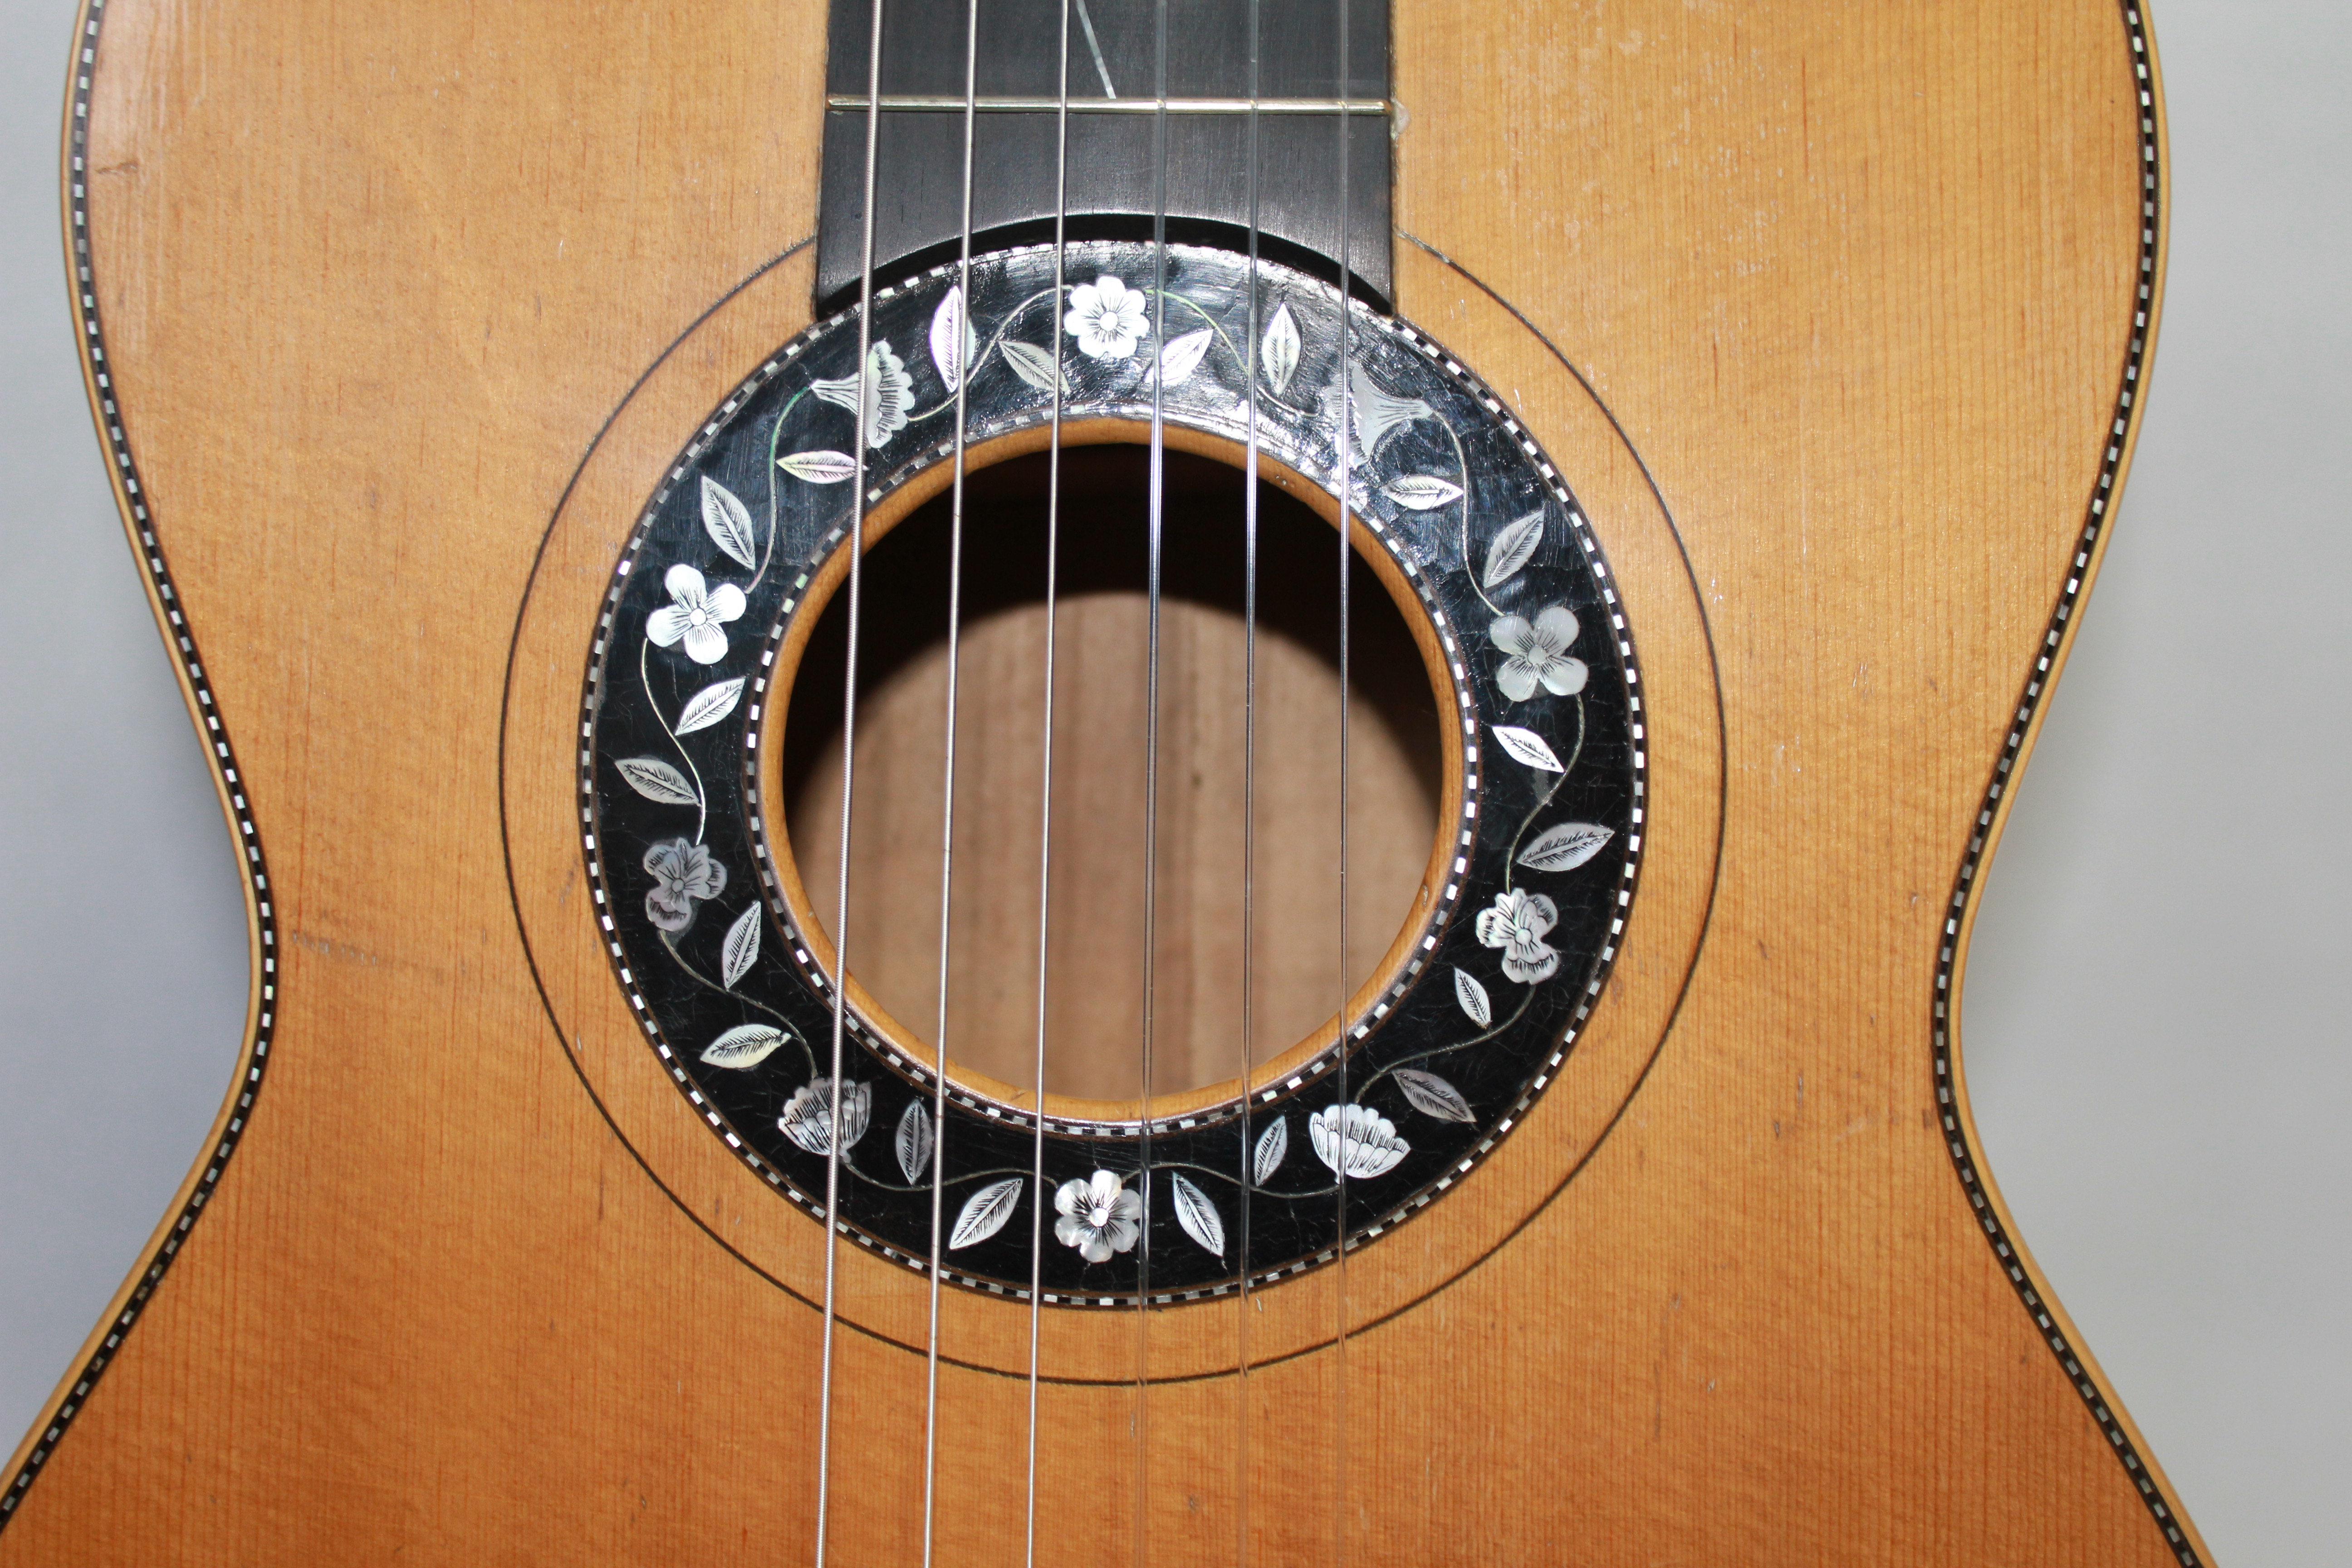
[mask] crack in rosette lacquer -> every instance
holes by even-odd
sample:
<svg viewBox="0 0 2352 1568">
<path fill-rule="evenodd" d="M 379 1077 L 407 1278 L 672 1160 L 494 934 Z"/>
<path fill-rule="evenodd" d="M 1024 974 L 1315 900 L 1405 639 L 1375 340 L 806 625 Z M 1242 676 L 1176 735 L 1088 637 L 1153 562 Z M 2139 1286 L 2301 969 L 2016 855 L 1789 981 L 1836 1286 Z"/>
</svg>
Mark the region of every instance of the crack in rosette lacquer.
<svg viewBox="0 0 2352 1568">
<path fill-rule="evenodd" d="M 814 1212 L 838 1138 L 841 1220 L 851 1237 L 917 1268 L 929 1268 L 933 1162 L 946 1187 L 945 1276 L 967 1286 L 1026 1295 L 1033 1205 L 1045 1205 L 1044 1292 L 1057 1304 L 1131 1304 L 1148 1237 L 1152 1300 L 1178 1300 L 1301 1273 L 1336 1253 L 1343 1190 L 1350 1251 L 1444 1194 L 1506 1134 L 1565 1063 L 1614 956 L 1632 896 L 1644 816 L 1642 703 L 1629 633 L 1588 520 L 1531 437 L 1486 386 L 1409 326 L 1351 305 L 1343 372 L 1339 293 L 1303 274 L 1261 263 L 1253 332 L 1249 262 L 1223 251 L 1171 247 L 1160 300 L 1150 247 L 1101 241 L 1070 246 L 1062 300 L 1045 247 L 974 258 L 968 300 L 951 267 L 877 291 L 864 375 L 854 311 L 810 328 L 745 381 L 686 448 L 650 502 L 618 568 L 592 658 L 583 781 L 587 856 L 617 974 L 668 1070 L 722 1136 L 779 1190 Z M 1046 423 L 1059 376 L 1066 419 L 1150 420 L 1156 383 L 1168 425 L 1243 443 L 1254 375 L 1264 454 L 1335 494 L 1345 418 L 1349 512 L 1412 585 L 1451 672 L 1441 705 L 1464 784 L 1441 881 L 1403 963 L 1333 1046 L 1249 1096 L 1141 1125 L 1046 1118 L 1045 1185 L 1031 1190 L 1032 1116 L 949 1081 L 947 1124 L 934 1125 L 930 1070 L 852 1010 L 840 1106 L 818 1052 L 831 1027 L 833 992 L 782 896 L 761 816 L 756 761 L 777 652 L 794 616 L 820 613 L 806 590 L 849 533 L 857 442 L 866 445 L 870 505 L 952 454 L 959 379 L 972 444 Z M 1235 1255 L 1245 1191 L 1249 1258 Z"/>
</svg>

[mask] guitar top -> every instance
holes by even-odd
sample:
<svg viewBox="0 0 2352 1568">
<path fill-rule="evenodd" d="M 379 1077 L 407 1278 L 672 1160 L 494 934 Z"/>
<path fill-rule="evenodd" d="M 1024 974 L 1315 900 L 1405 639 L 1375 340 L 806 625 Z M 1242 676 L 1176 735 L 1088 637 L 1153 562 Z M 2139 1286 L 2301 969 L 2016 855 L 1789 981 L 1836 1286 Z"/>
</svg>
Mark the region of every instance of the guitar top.
<svg viewBox="0 0 2352 1568">
<path fill-rule="evenodd" d="M 1936 6 L 1559 5 L 1229 0 L 808 0 L 675 13 L 554 5 L 182 7 L 86 0 L 65 114 L 65 233 L 88 381 L 126 525 L 245 858 L 255 954 L 248 1050 L 207 1154 L 6 1476 L 0 1563 L 137 1562 L 2207 1563 L 2201 1542 L 2007 1218 L 1969 1116 L 1957 1009 L 1975 892 L 2100 558 L 2137 429 L 2161 288 L 2165 164 L 2153 40 L 2137 0 Z"/>
</svg>

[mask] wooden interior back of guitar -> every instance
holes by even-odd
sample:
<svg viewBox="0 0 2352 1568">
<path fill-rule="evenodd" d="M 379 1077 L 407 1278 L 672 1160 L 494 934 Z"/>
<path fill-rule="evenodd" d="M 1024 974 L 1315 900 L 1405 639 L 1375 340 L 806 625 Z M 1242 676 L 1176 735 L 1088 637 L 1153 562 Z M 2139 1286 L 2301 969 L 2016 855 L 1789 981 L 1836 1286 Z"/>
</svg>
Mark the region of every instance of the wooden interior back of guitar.
<svg viewBox="0 0 2352 1568">
<path fill-rule="evenodd" d="M 2106 537 L 2147 370 L 2161 272 L 2162 139 L 2151 40 L 2134 0 L 2010 0 L 1969 6 L 1395 1 L 1397 309 L 1491 384 L 1578 487 L 1641 640 L 1654 808 L 1640 900 L 1580 1062 L 1440 1210 L 1330 1270 L 1265 1292 L 1248 1378 L 1230 1376 L 1239 1307 L 1228 1298 L 1153 1312 L 1139 1427 L 1134 1313 L 1046 1315 L 1039 1558 L 1160 1563 L 2199 1563 L 2203 1548 L 2006 1219 L 1969 1126 L 1955 1030 L 1970 899 Z M 208 1157 L 12 1469 L 0 1563 L 803 1560 L 814 1534 L 824 1233 L 732 1158 L 660 1069 L 610 968 L 579 856 L 579 685 L 604 593 L 638 508 L 698 420 L 811 314 L 824 43 L 823 5 L 90 5 L 67 106 L 67 230 L 95 404 L 133 542 L 255 880 L 254 1041 Z M 915 1561 L 922 1520 L 922 1291 L 903 1267 L 843 1248 L 831 1530 L 839 1562 Z M 945 1314 L 938 1509 L 943 1562 L 1022 1560 L 1026 1308 L 956 1291 Z"/>
</svg>

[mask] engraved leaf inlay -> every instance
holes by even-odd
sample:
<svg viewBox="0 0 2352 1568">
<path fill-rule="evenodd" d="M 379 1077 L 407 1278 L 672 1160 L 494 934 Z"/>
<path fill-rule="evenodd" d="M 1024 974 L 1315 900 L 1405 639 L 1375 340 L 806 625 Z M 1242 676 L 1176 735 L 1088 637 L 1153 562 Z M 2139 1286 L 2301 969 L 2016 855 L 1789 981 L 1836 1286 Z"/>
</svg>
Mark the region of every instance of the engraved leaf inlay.
<svg viewBox="0 0 2352 1568">
<path fill-rule="evenodd" d="M 1517 858 L 1519 864 L 1539 871 L 1557 872 L 1573 869 L 1591 860 L 1615 836 L 1612 829 L 1589 823 L 1561 823 L 1539 835 L 1524 847 Z"/>
<path fill-rule="evenodd" d="M 718 723 L 734 710 L 740 699 L 745 679 L 739 677 L 707 686 L 688 702 L 675 729 L 675 734 L 682 735 L 698 731 Z"/>
<path fill-rule="evenodd" d="M 813 449 L 784 456 L 777 459 L 777 466 L 792 476 L 811 483 L 832 484 L 846 481 L 856 475 L 856 459 L 847 454 L 829 449 Z"/>
<path fill-rule="evenodd" d="M 996 1181 L 974 1193 L 964 1204 L 948 1243 L 950 1249 L 963 1249 L 988 1240 L 1003 1229 L 1014 1212 L 1025 1184 L 1025 1178 L 1015 1176 Z"/>
<path fill-rule="evenodd" d="M 1225 1235 L 1222 1219 L 1213 1204 L 1196 1184 L 1181 1173 L 1171 1173 L 1174 1210 L 1180 1226 L 1190 1237 L 1208 1251 L 1223 1258 L 1225 1246 Z"/>
<path fill-rule="evenodd" d="M 1261 359 L 1268 382 L 1277 395 L 1285 394 L 1297 367 L 1301 347 L 1301 339 L 1293 312 L 1286 302 L 1279 305 L 1267 323 L 1261 339 Z"/>
<path fill-rule="evenodd" d="M 719 1036 L 700 1053 L 700 1060 L 707 1065 L 744 1070 L 757 1065 L 790 1037 L 781 1029 L 762 1024 L 749 1024 L 731 1028 Z"/>
<path fill-rule="evenodd" d="M 1417 510 L 1428 510 L 1445 505 L 1462 496 L 1464 492 L 1460 486 L 1436 476 L 1408 475 L 1400 477 L 1383 487 L 1383 493 L 1402 506 Z"/>
<path fill-rule="evenodd" d="M 920 1183 L 929 1167 L 934 1143 L 934 1135 L 930 1117 L 921 1101 L 910 1101 L 901 1115 L 894 1136 L 894 1149 L 900 1170 L 909 1183 Z"/>
<path fill-rule="evenodd" d="M 1475 1122 L 1475 1115 L 1464 1097 L 1446 1080 L 1426 1071 L 1412 1068 L 1399 1068 L 1394 1075 L 1399 1088 L 1416 1110 L 1441 1120 L 1469 1123 Z"/>
<path fill-rule="evenodd" d="M 723 942 L 721 976 L 723 985 L 731 989 L 749 972 L 757 959 L 761 944 L 761 906 L 756 901 L 741 912 L 730 925 Z"/>
<path fill-rule="evenodd" d="M 1258 1136 L 1253 1156 L 1253 1181 L 1262 1184 L 1278 1169 L 1286 1155 L 1289 1139 L 1286 1118 L 1278 1117 Z"/>
<path fill-rule="evenodd" d="M 694 806 L 700 805 L 700 800 L 685 776 L 673 766 L 661 759 L 647 756 L 616 760 L 614 766 L 627 784 L 641 795 L 661 803 Z"/>
<path fill-rule="evenodd" d="M 1531 767 L 1546 772 L 1565 773 L 1565 767 L 1542 738 L 1530 730 L 1517 726 L 1492 725 L 1490 729 L 1497 741 L 1511 756 Z"/>
<path fill-rule="evenodd" d="M 1483 1027 L 1492 1025 L 1491 1000 L 1483 984 L 1466 972 L 1457 967 L 1453 972 L 1456 998 L 1464 1012 L 1477 1025 Z"/>
<path fill-rule="evenodd" d="M 721 551 L 746 569 L 755 567 L 755 547 L 751 518 L 743 502 L 726 488 L 705 475 L 700 481 L 701 516 L 706 531 Z"/>
<path fill-rule="evenodd" d="M 955 391 L 961 383 L 963 368 L 971 363 L 975 352 L 975 339 L 966 318 L 963 295 L 961 286 L 951 286 L 935 310 L 929 332 L 929 353 L 942 382 L 950 392 Z M 962 339 L 962 352 L 960 359 L 955 347 L 959 338 Z"/>
<path fill-rule="evenodd" d="M 1212 330 L 1204 327 L 1172 339 L 1163 344 L 1159 357 L 1158 369 L 1162 385 L 1176 386 L 1187 382 L 1202 362 L 1210 345 L 1213 334 Z"/>
<path fill-rule="evenodd" d="M 1496 588 L 1514 576 L 1529 563 L 1543 540 L 1544 513 L 1539 510 L 1507 525 L 1496 536 L 1489 549 L 1482 585 Z"/>
<path fill-rule="evenodd" d="M 1058 380 L 1060 390 L 1066 394 L 1071 390 L 1066 377 L 1060 374 L 1054 353 L 1028 343 L 1007 338 L 999 346 L 1005 361 L 1021 379 L 1034 387 L 1049 392 L 1055 390 Z"/>
</svg>

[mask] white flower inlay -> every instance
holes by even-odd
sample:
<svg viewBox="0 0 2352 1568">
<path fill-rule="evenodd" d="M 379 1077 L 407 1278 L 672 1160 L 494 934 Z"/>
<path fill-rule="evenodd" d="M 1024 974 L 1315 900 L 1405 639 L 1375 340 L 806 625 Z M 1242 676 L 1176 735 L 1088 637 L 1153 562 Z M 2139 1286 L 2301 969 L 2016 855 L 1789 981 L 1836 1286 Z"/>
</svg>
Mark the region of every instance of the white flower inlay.
<svg viewBox="0 0 2352 1568">
<path fill-rule="evenodd" d="M 1435 416 L 1431 405 L 1418 397 L 1401 397 L 1380 386 L 1363 365 L 1351 361 L 1347 369 L 1344 395 L 1337 380 L 1319 395 L 1326 419 L 1336 423 L 1343 407 L 1350 419 L 1355 441 L 1349 455 L 1350 466 L 1370 462 L 1389 433 L 1412 421 Z"/>
<path fill-rule="evenodd" d="M 1496 683 L 1510 700 L 1520 702 L 1532 697 L 1538 684 L 1556 696 L 1571 696 L 1584 689 L 1589 671 L 1584 662 L 1565 653 L 1580 633 L 1575 616 L 1564 605 L 1555 605 L 1540 610 L 1532 624 L 1523 616 L 1504 616 L 1490 623 L 1490 639 L 1507 656 L 1496 674 Z"/>
<path fill-rule="evenodd" d="M 1139 1194 L 1126 1188 L 1119 1175 L 1099 1169 L 1090 1178 L 1067 1181 L 1057 1189 L 1054 1204 L 1061 1217 L 1055 1222 L 1055 1237 L 1064 1245 L 1078 1250 L 1087 1264 L 1107 1261 L 1114 1253 L 1131 1250 L 1140 1237 L 1142 1204 Z"/>
<path fill-rule="evenodd" d="M 709 587 L 700 571 L 681 563 L 670 567 L 663 582 L 674 603 L 652 611 L 646 621 L 646 635 L 655 645 L 667 648 L 683 640 L 688 656 L 698 664 L 712 665 L 726 657 L 729 643 L 722 626 L 740 617 L 747 608 L 743 590 L 730 583 L 720 583 L 714 588 Z"/>
<path fill-rule="evenodd" d="M 728 876 L 725 866 L 715 860 L 705 847 L 681 837 L 654 844 L 646 853 L 641 864 L 655 881 L 646 897 L 646 918 L 660 930 L 673 934 L 684 931 L 693 921 L 698 902 L 714 899 L 726 889 Z"/>
<path fill-rule="evenodd" d="M 831 1152 L 833 1136 L 832 1079 L 822 1077 L 812 1083 L 796 1089 L 778 1120 L 778 1127 L 798 1146 L 812 1154 L 824 1155 Z M 871 1110 L 871 1085 L 844 1082 L 839 1114 L 840 1148 L 845 1152 L 858 1142 L 867 1129 Z"/>
<path fill-rule="evenodd" d="M 877 448 L 885 445 L 892 434 L 907 426 L 912 399 L 912 378 L 887 341 L 877 341 L 869 346 L 862 398 L 857 376 L 812 381 L 810 390 L 817 398 L 858 415 L 867 447 Z"/>
<path fill-rule="evenodd" d="M 1094 359 L 1129 359 L 1148 329 L 1143 291 L 1131 289 L 1118 277 L 1104 275 L 1090 284 L 1078 284 L 1069 291 L 1071 303 L 1063 322 L 1084 353 Z"/>
<path fill-rule="evenodd" d="M 1336 1174 L 1350 1179 L 1375 1178 L 1391 1171 L 1410 1152 L 1411 1144 L 1398 1135 L 1392 1122 L 1369 1107 L 1352 1102 L 1328 1106 L 1307 1118 L 1309 1139 L 1317 1157 Z"/>
<path fill-rule="evenodd" d="M 1558 922 L 1558 910 L 1552 900 L 1545 896 L 1514 889 L 1496 895 L 1493 907 L 1480 911 L 1475 921 L 1476 937 L 1484 945 L 1503 950 L 1502 964 L 1507 976 L 1523 984 L 1549 979 L 1558 969 L 1559 954 L 1543 938 Z"/>
</svg>

